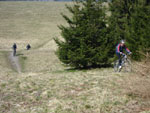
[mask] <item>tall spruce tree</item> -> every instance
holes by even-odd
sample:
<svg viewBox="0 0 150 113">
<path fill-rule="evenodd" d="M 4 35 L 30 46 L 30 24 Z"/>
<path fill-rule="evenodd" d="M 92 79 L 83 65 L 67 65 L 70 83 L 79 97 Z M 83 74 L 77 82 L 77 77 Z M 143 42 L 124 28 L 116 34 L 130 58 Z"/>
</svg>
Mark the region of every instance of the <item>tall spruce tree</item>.
<svg viewBox="0 0 150 113">
<path fill-rule="evenodd" d="M 115 53 L 115 49 L 116 45 L 120 42 L 121 39 L 125 39 L 127 38 L 127 34 L 128 34 L 126 29 L 129 24 L 130 16 L 133 11 L 133 6 L 134 2 L 136 2 L 136 0 L 134 1 L 132 0 L 112 0 L 109 4 L 111 14 L 109 18 L 108 24 L 109 26 L 108 28 L 110 32 L 109 33 L 109 38 L 113 40 L 109 43 L 112 45 L 112 52 L 113 56 Z"/>
<path fill-rule="evenodd" d="M 132 3 L 131 1 L 133 0 L 112 0 L 112 2 L 110 2 L 110 9 L 111 15 L 109 19 L 109 26 L 111 30 L 112 34 L 113 37 L 117 40 L 125 39 L 126 31 L 126 26 L 127 26 L 129 22 L 128 21 L 130 17 L 132 9 Z"/>
<path fill-rule="evenodd" d="M 68 27 L 64 26 L 63 25 L 59 26 L 63 40 L 64 41 L 62 41 L 57 38 L 55 40 L 59 47 L 57 53 L 59 58 L 63 63 L 76 68 L 85 68 L 91 66 L 93 66 L 92 67 L 106 64 L 110 64 L 109 57 L 107 56 L 114 56 L 110 53 L 112 52 L 112 48 L 110 44 L 108 43 L 113 40 L 112 39 L 110 40 L 108 36 L 107 37 L 108 31 L 106 25 L 106 17 L 104 8 L 101 1 L 95 0 L 84 0 L 86 1 L 76 2 L 76 3 L 73 7 L 67 6 L 67 9 L 73 14 L 72 18 L 67 17 L 69 16 L 63 15 L 64 18 L 67 22 L 69 26 Z"/>
<path fill-rule="evenodd" d="M 129 36 L 128 35 L 127 39 L 130 44 L 129 45 L 130 47 L 133 51 L 133 58 L 136 59 L 140 59 L 141 57 L 140 52 L 139 54 L 140 50 L 142 52 L 146 52 L 150 47 L 150 20 L 149 22 L 150 18 L 150 7 L 149 2 L 146 1 L 148 0 L 138 0 L 138 1 L 134 8 L 134 13 L 132 13 L 130 20 L 130 26 L 127 27 L 128 32 Z"/>
<path fill-rule="evenodd" d="M 117 42 L 122 39 L 126 39 L 127 40 L 127 44 L 133 53 L 132 57 L 135 59 L 140 59 L 140 55 L 138 51 L 142 51 L 145 47 L 146 48 L 150 47 L 149 41 L 148 41 L 150 37 L 149 29 L 150 31 L 150 21 L 149 23 L 150 15 L 150 9 L 149 1 L 145 0 L 112 0 L 111 4 L 110 2 L 110 7 L 111 15 L 109 21 L 110 37 L 111 35 L 113 39 L 114 37 L 116 41 Z"/>
</svg>

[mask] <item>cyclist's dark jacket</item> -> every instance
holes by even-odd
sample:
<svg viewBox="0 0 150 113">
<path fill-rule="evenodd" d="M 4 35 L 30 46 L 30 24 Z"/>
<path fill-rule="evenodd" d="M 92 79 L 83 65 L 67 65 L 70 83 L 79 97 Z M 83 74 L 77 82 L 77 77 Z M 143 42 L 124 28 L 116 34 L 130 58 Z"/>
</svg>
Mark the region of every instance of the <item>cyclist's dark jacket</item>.
<svg viewBox="0 0 150 113">
<path fill-rule="evenodd" d="M 28 44 L 26 48 L 28 49 L 26 50 L 28 50 L 32 47 Z"/>
<path fill-rule="evenodd" d="M 15 43 L 13 46 L 14 51 L 15 50 L 17 49 L 17 45 Z"/>
<path fill-rule="evenodd" d="M 116 47 L 116 52 L 117 54 L 124 51 L 122 50 L 125 49 L 127 53 L 130 53 L 130 50 L 124 45 L 125 46 L 121 46 L 121 44 L 118 44 Z"/>
</svg>

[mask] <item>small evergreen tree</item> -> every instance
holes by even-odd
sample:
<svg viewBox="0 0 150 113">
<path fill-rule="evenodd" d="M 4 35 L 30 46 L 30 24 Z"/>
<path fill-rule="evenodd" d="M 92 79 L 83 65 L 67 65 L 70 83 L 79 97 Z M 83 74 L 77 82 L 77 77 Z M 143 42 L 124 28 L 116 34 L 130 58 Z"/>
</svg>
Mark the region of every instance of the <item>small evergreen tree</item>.
<svg viewBox="0 0 150 113">
<path fill-rule="evenodd" d="M 57 38 L 55 40 L 59 47 L 57 53 L 60 60 L 65 64 L 67 64 L 73 67 L 80 68 L 85 68 L 89 66 L 93 66 L 92 67 L 106 64 L 110 64 L 109 58 L 108 56 L 112 57 L 114 56 L 110 53 L 112 52 L 112 48 L 109 42 L 113 40 L 106 35 L 108 34 L 108 30 L 106 26 L 106 17 L 104 7 L 102 6 L 102 2 L 95 0 L 87 0 L 83 2 L 76 2 L 76 3 L 73 7 L 67 6 L 67 9 L 72 13 L 73 17 L 71 18 L 70 18 L 65 15 L 63 15 L 63 16 L 68 23 L 69 25 L 68 27 L 64 26 L 63 25 L 59 26 L 64 41 L 62 41 Z"/>
</svg>

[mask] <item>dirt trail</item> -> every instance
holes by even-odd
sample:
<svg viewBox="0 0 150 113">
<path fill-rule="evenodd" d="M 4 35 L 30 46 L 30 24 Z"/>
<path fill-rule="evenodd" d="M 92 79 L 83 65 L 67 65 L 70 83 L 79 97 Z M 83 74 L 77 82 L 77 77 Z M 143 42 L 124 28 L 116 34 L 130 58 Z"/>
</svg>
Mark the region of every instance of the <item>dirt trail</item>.
<svg viewBox="0 0 150 113">
<path fill-rule="evenodd" d="M 19 63 L 19 57 L 17 56 L 13 56 L 13 52 L 10 52 L 9 57 L 9 58 L 11 65 L 13 68 L 14 69 L 19 73 L 21 73 L 21 67 Z"/>
</svg>

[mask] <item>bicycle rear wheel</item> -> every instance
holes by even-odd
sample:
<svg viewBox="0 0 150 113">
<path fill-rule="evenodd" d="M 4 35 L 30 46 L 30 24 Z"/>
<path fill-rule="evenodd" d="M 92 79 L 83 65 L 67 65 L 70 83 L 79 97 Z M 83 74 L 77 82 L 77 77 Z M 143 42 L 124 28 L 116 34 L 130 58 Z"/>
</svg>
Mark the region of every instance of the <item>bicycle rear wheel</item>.
<svg viewBox="0 0 150 113">
<path fill-rule="evenodd" d="M 114 71 L 117 72 L 119 71 L 119 60 L 116 60 L 114 63 Z"/>
</svg>

